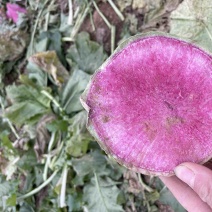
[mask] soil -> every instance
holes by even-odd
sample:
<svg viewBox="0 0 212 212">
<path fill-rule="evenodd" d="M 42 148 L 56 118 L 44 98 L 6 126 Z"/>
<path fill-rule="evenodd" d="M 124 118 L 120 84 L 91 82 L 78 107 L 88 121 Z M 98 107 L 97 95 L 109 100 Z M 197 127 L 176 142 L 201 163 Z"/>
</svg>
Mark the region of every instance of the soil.
<svg viewBox="0 0 212 212">
<path fill-rule="evenodd" d="M 110 53 L 111 43 L 111 31 L 99 14 L 95 9 L 92 16 L 95 28 L 94 32 L 92 27 L 91 22 L 89 15 L 88 16 L 82 25 L 81 28 L 82 31 L 86 31 L 91 34 L 91 39 L 96 41 L 100 44 L 104 46 L 106 52 Z M 122 31 L 123 23 L 114 11 L 112 7 L 107 3 L 101 2 L 98 6 L 100 10 L 112 25 L 116 26 L 116 44 L 120 39 L 120 35 Z"/>
<path fill-rule="evenodd" d="M 145 7 L 141 9 L 133 9 L 132 6 L 129 6 L 124 9 L 122 13 L 126 19 L 122 22 L 111 6 L 106 2 L 99 2 L 98 6 L 100 10 L 104 15 L 110 23 L 116 27 L 116 37 L 115 41 L 116 47 L 118 42 L 122 37 L 122 33 L 125 26 L 131 35 L 138 33 L 157 30 L 165 32 L 169 32 L 170 28 L 169 27 L 169 18 L 170 14 L 183 0 L 175 0 L 171 3 L 168 1 L 164 1 L 162 11 L 160 11 L 160 15 L 156 18 L 150 19 L 147 21 L 144 20 L 149 11 Z M 88 15 L 81 27 L 79 31 L 87 31 L 91 35 L 91 39 L 95 41 L 104 46 L 105 51 L 110 55 L 111 45 L 111 31 L 99 14 L 94 8 L 91 18 L 90 15 Z M 136 21 L 130 20 L 129 21 L 128 17 L 133 15 Z M 95 31 L 93 28 L 91 22 L 92 17 L 94 26 L 95 26 Z M 133 24 L 136 25 L 137 26 L 133 26 Z M 133 28 L 135 30 L 130 30 Z"/>
</svg>

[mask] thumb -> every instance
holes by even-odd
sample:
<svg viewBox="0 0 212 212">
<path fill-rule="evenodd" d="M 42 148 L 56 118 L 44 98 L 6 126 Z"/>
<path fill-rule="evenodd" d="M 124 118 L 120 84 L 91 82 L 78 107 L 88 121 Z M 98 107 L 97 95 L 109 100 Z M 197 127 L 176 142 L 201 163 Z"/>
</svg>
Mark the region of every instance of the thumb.
<svg viewBox="0 0 212 212">
<path fill-rule="evenodd" d="M 175 173 L 178 178 L 187 184 L 198 194 L 201 199 L 205 202 L 212 208 L 212 171 L 204 166 L 188 162 L 187 162 L 185 163 L 184 163 L 175 168 Z"/>
</svg>

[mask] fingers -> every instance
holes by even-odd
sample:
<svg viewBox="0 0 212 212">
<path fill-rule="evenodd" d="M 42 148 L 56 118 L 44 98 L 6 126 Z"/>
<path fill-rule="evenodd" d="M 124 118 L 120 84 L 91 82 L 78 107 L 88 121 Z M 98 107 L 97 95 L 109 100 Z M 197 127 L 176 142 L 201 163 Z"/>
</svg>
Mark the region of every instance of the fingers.
<svg viewBox="0 0 212 212">
<path fill-rule="evenodd" d="M 192 188 L 199 196 L 202 200 L 202 201 L 206 202 L 212 209 L 212 171 L 205 167 L 204 166 L 187 162 L 189 163 L 184 163 L 179 166 L 175 169 L 175 172 L 176 176 Z"/>
<path fill-rule="evenodd" d="M 184 183 L 175 176 L 171 177 L 163 177 L 161 176 L 160 178 L 173 194 L 185 209 L 190 212 L 211 212 L 211 208 L 204 202 L 200 199 L 198 195 L 186 184 Z"/>
</svg>

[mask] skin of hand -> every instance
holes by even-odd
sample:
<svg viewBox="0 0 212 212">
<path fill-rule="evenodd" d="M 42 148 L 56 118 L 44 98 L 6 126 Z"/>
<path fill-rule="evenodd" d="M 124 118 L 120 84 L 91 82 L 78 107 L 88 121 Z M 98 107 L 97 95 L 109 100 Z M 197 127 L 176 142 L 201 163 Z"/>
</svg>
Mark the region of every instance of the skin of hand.
<svg viewBox="0 0 212 212">
<path fill-rule="evenodd" d="M 212 171 L 208 168 L 202 165 L 195 164 L 193 163 L 187 162 L 182 164 L 175 168 L 175 172 L 176 176 L 169 177 L 165 177 L 161 176 L 160 178 L 163 182 L 170 190 L 177 199 L 185 209 L 189 212 L 212 212 Z"/>
</svg>

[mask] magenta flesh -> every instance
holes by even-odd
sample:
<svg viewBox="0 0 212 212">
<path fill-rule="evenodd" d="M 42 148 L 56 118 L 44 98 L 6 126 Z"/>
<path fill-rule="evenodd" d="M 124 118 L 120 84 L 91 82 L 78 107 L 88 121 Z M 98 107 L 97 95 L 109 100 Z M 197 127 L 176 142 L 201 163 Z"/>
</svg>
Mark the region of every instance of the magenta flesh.
<svg viewBox="0 0 212 212">
<path fill-rule="evenodd" d="M 89 114 L 88 127 L 91 132 L 97 139 L 104 150 L 111 155 L 120 163 L 131 169 L 145 174 L 162 175 L 172 175 L 175 167 L 182 162 L 189 161 L 197 163 L 202 163 L 207 161 L 212 155 L 212 57 L 207 53 L 192 44 L 186 42 L 175 38 L 164 36 L 149 36 L 131 42 L 113 56 L 97 71 L 90 84 L 86 94 L 85 104 L 89 107 Z"/>
</svg>

